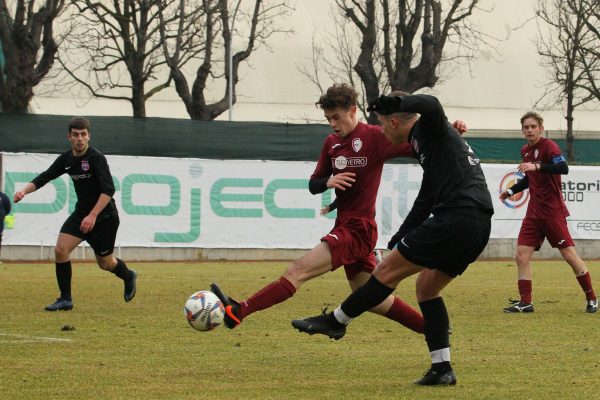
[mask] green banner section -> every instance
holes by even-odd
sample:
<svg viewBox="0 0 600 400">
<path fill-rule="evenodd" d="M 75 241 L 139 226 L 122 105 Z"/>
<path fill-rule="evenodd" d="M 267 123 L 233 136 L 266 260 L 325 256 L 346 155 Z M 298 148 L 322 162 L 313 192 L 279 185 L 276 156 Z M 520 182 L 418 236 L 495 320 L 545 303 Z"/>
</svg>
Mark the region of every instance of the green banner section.
<svg viewBox="0 0 600 400">
<path fill-rule="evenodd" d="M 91 118 L 91 143 L 106 155 L 118 155 L 250 160 L 255 159 L 293 161 L 317 161 L 324 138 L 331 132 L 327 124 L 298 124 L 254 122 L 198 121 L 180 119 L 158 118 L 137 119 L 129 117 L 116 117 L 96 116 Z M 11 152 L 60 153 L 66 150 L 69 145 L 66 139 L 69 116 L 0 113 L 0 151 Z M 483 162 L 519 162 L 520 150 L 525 141 L 519 138 L 471 137 L 467 133 L 466 140 Z M 600 140 L 588 139 L 575 139 L 575 155 L 577 163 L 596 164 L 600 162 Z M 414 162 L 405 158 L 392 161 L 397 163 Z M 565 140 L 557 140 L 561 148 L 565 149 Z"/>
</svg>

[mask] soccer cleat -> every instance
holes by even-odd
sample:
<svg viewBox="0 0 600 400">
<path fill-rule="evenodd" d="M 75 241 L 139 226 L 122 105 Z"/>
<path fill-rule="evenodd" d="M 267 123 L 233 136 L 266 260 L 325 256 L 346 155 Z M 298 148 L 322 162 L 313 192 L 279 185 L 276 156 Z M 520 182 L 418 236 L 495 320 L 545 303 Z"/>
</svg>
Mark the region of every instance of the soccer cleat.
<svg viewBox="0 0 600 400">
<path fill-rule="evenodd" d="M 527 313 L 534 312 L 534 308 L 532 304 L 533 303 L 525 303 L 521 301 L 517 302 L 512 302 L 512 306 L 504 308 L 503 311 L 507 313 Z"/>
<path fill-rule="evenodd" d="M 47 311 L 57 311 L 61 310 L 68 311 L 73 309 L 73 301 L 69 299 L 57 298 L 55 302 L 45 307 L 46 312 Z"/>
<path fill-rule="evenodd" d="M 422 378 L 415 382 L 415 384 L 420 385 L 426 386 L 441 385 L 455 385 L 457 381 L 453 369 L 442 373 L 429 369 Z"/>
<path fill-rule="evenodd" d="M 588 300 L 586 304 L 586 312 L 589 313 L 593 313 L 597 312 L 598 308 L 598 300 L 597 298 L 593 300 Z"/>
<path fill-rule="evenodd" d="M 224 318 L 224 324 L 227 328 L 232 329 L 238 326 L 242 322 L 242 318 L 239 317 L 240 304 L 228 296 L 227 297 L 224 293 L 216 283 L 212 283 L 210 286 L 211 290 L 219 299 L 223 305 L 225 313 Z"/>
<path fill-rule="evenodd" d="M 134 298 L 136 294 L 136 290 L 137 272 L 134 270 L 130 270 L 131 274 L 131 275 L 130 279 L 124 282 L 124 298 L 125 302 L 129 302 L 130 301 Z"/>
<path fill-rule="evenodd" d="M 326 335 L 330 338 L 337 340 L 341 339 L 346 334 L 346 326 L 336 320 L 332 312 L 330 313 L 323 313 L 322 315 L 299 320 L 292 320 L 292 326 L 302 332 L 308 333 L 309 335 L 320 334 Z"/>
</svg>

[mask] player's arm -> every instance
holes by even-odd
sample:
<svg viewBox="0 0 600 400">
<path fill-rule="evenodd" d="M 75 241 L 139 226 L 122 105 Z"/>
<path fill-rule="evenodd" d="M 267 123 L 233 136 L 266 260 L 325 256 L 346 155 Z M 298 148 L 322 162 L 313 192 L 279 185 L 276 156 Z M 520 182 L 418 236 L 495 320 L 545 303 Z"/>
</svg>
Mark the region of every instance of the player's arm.
<svg viewBox="0 0 600 400">
<path fill-rule="evenodd" d="M 331 188 L 337 189 L 343 191 L 352 186 L 355 181 L 355 174 L 350 172 L 339 173 L 333 176 L 332 175 L 333 171 L 331 165 L 328 152 L 331 143 L 327 140 L 326 140 L 322 148 L 317 165 L 309 181 L 309 191 L 313 194 L 317 194 L 322 193 L 328 189 Z"/>
<path fill-rule="evenodd" d="M 431 134 L 441 133 L 443 131 L 435 128 L 444 127 L 447 121 L 442 105 L 436 97 L 430 95 L 420 94 L 415 95 L 409 95 L 401 97 L 397 96 L 382 96 L 370 103 L 367 111 L 373 111 L 383 115 L 389 115 L 400 112 L 419 113 L 422 117 L 423 124 L 431 128 L 425 131 Z"/>
<path fill-rule="evenodd" d="M 337 209 L 337 198 L 335 198 L 328 206 L 324 206 L 320 211 L 320 215 L 325 215 Z"/>
<path fill-rule="evenodd" d="M 523 191 L 529 187 L 528 179 L 526 175 L 524 177 L 515 184 L 509 188 L 505 190 L 500 193 L 500 199 L 503 200 L 507 199 L 507 198 L 512 196 Z"/>
<path fill-rule="evenodd" d="M 337 189 L 343 191 L 352 186 L 355 181 L 355 173 L 348 172 L 344 172 L 328 177 L 312 177 L 309 181 L 309 191 L 313 194 L 318 194 L 323 192 L 330 188 Z"/>
<path fill-rule="evenodd" d="M 396 234 L 393 235 L 388 244 L 388 249 L 393 249 L 402 238 L 410 231 L 419 225 L 429 217 L 434 204 L 432 196 L 424 183 L 422 183 L 419 193 L 414 202 L 413 206 Z"/>
<path fill-rule="evenodd" d="M 541 163 L 540 166 L 539 171 L 543 173 L 554 174 L 560 174 L 564 175 L 568 174 L 569 170 L 568 165 L 565 158 L 561 153 L 552 157 L 551 163 Z"/>
<path fill-rule="evenodd" d="M 52 180 L 55 179 L 64 173 L 65 173 L 64 164 L 64 155 L 60 155 L 48 169 L 37 176 L 30 182 L 25 185 L 21 190 L 15 192 L 13 199 L 14 203 L 17 203 L 23 199 L 26 195 L 35 191 L 39 189 Z"/>
<path fill-rule="evenodd" d="M 553 157 L 551 163 L 537 163 L 529 162 L 521 163 L 517 168 L 520 172 L 524 173 L 529 172 L 538 172 L 550 174 L 568 174 L 569 169 L 566 160 L 562 154 Z"/>
</svg>

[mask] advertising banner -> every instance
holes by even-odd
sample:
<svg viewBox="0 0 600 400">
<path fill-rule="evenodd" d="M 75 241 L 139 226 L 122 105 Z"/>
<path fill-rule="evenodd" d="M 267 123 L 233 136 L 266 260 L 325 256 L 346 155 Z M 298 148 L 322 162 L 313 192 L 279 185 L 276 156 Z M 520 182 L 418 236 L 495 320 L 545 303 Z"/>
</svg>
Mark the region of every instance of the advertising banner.
<svg viewBox="0 0 600 400">
<path fill-rule="evenodd" d="M 316 163 L 299 161 L 219 160 L 113 156 L 107 156 L 116 190 L 114 197 L 120 214 L 121 223 L 117 238 L 117 246 L 185 247 L 212 248 L 313 248 L 332 227 L 336 213 L 320 216 L 321 207 L 330 203 L 334 196 L 331 190 L 314 196 L 306 188 Z M 53 245 L 64 221 L 74 208 L 77 200 L 70 177 L 65 174 L 33 193 L 14 206 L 14 228 L 4 235 L 4 245 Z M 420 187 L 422 169 L 419 165 L 391 164 L 384 167 L 377 203 L 376 219 L 379 227 L 378 247 L 384 248 L 409 211 Z M 563 176 L 563 193 L 571 215 L 568 220 L 572 235 L 577 239 L 600 239 L 600 184 L 598 167 L 571 167 L 569 175 Z M 514 165 L 483 164 L 483 168 L 494 203 L 495 212 L 491 238 L 516 238 L 527 207 L 528 195 L 526 191 L 505 202 L 498 200 L 499 191 L 512 185 L 520 177 Z M 10 197 L 54 161 L 58 155 L 22 153 L 3 153 L 3 190 Z"/>
</svg>

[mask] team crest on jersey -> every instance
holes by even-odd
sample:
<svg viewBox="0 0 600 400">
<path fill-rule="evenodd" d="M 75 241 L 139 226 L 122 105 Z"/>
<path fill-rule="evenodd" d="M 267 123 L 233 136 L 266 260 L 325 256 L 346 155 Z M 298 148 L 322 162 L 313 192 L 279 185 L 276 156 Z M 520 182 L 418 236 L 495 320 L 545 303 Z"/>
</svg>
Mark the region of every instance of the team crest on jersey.
<svg viewBox="0 0 600 400">
<path fill-rule="evenodd" d="M 534 152 L 534 158 L 537 159 L 539 154 L 539 150 L 537 148 Z"/>
<path fill-rule="evenodd" d="M 359 138 L 355 138 L 352 143 L 352 146 L 355 152 L 359 152 L 362 147 L 362 140 Z"/>
<path fill-rule="evenodd" d="M 85 171 L 89 171 L 90 167 L 88 161 L 86 160 L 82 160 L 81 165 L 82 170 Z"/>
</svg>

